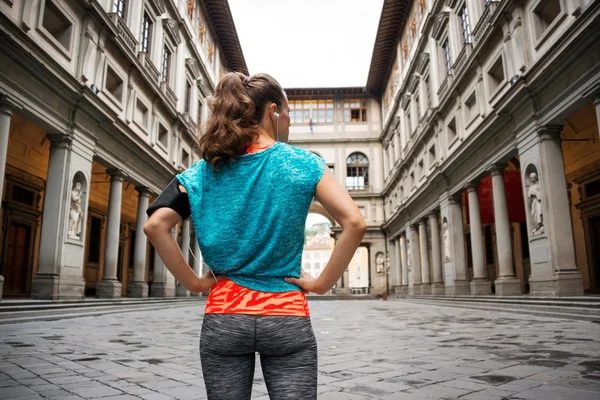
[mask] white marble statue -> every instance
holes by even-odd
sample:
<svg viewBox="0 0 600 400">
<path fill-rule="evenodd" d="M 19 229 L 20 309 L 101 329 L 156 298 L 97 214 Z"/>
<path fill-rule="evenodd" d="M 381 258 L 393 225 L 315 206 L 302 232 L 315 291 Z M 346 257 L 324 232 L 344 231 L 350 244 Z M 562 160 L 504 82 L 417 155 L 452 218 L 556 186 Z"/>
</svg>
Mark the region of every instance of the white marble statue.
<svg viewBox="0 0 600 400">
<path fill-rule="evenodd" d="M 443 221 L 443 235 L 444 255 L 444 259 L 447 261 L 451 260 L 450 259 L 450 248 L 449 233 L 449 229 L 447 221 Z"/>
<path fill-rule="evenodd" d="M 528 189 L 527 195 L 530 203 L 530 209 L 531 219 L 533 227 L 531 234 L 534 235 L 539 234 L 544 232 L 543 215 L 542 205 L 541 190 L 539 185 L 539 181 L 536 173 L 532 172 L 529 176 L 531 183 Z"/>
<path fill-rule="evenodd" d="M 376 273 L 379 274 L 383 274 L 384 272 L 384 258 L 383 253 L 378 253 L 376 256 Z"/>
<path fill-rule="evenodd" d="M 68 238 L 75 239 L 80 239 L 80 235 L 82 230 L 82 226 L 83 212 L 81 206 L 82 191 L 82 187 L 80 182 L 76 182 L 71 192 L 71 200 L 69 216 L 69 221 Z"/>
</svg>

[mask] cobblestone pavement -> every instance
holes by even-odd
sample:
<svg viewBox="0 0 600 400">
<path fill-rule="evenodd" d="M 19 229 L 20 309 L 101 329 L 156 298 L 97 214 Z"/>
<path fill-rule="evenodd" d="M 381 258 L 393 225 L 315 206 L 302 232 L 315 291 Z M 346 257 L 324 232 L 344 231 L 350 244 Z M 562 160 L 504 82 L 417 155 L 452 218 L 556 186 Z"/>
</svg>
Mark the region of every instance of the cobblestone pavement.
<svg viewBox="0 0 600 400">
<path fill-rule="evenodd" d="M 311 301 L 313 324 L 319 345 L 319 399 L 425 399 L 429 398 L 481 400 L 508 399 L 576 400 L 600 399 L 600 325 L 595 323 L 524 316 L 509 313 L 468 310 L 415 304 L 401 301 Z M 206 399 L 199 361 L 198 343 L 202 314 L 202 304 L 173 309 L 124 313 L 106 316 L 0 326 L 0 399 L 142 399 Z M 258 362 L 252 399 L 269 399 Z"/>
</svg>

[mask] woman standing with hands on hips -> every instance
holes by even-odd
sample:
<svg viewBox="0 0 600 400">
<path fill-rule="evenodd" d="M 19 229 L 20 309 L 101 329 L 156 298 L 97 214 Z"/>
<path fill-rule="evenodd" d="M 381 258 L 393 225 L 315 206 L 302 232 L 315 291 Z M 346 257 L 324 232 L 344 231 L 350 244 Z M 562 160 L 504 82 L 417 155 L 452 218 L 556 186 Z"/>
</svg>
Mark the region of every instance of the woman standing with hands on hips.
<svg viewBox="0 0 600 400">
<path fill-rule="evenodd" d="M 311 152 L 288 145 L 290 118 L 287 97 L 279 83 L 266 73 L 248 77 L 240 73 L 227 73 L 218 83 L 211 104 L 212 113 L 199 142 L 202 159 L 174 179 L 148 210 L 149 218 L 143 229 L 171 274 L 188 290 L 195 293 L 211 290 L 206 306 L 200 340 L 201 363 L 209 400 L 250 400 L 255 366 L 255 353 L 259 352 L 262 369 L 270 399 L 317 399 L 317 346 L 311 324 L 305 291 L 323 294 L 332 288 L 349 264 L 366 231 L 364 218 L 346 190 L 336 180 L 321 158 Z M 301 271 L 305 221 L 314 196 L 343 229 L 328 263 L 317 279 Z M 196 276 L 185 260 L 170 231 L 174 226 L 191 215 L 203 257 L 212 270 L 200 277 Z"/>
</svg>

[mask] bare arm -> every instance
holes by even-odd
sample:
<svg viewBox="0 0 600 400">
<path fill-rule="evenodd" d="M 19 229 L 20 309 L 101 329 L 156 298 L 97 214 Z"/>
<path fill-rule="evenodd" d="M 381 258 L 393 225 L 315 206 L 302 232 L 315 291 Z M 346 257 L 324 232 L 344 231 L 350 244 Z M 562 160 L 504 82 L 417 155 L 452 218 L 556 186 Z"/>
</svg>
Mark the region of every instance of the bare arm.
<svg viewBox="0 0 600 400">
<path fill-rule="evenodd" d="M 329 261 L 323 271 L 317 279 L 312 279 L 306 273 L 298 279 L 292 278 L 286 278 L 287 282 L 296 284 L 308 291 L 323 294 L 330 290 L 341 276 L 353 257 L 365 234 L 367 227 L 363 216 L 345 188 L 339 184 L 328 167 L 316 188 L 315 197 L 342 228 L 342 232 L 335 246 Z"/>
<path fill-rule="evenodd" d="M 181 221 L 181 217 L 177 212 L 170 208 L 164 207 L 156 210 L 149 218 L 144 227 L 144 232 L 158 253 L 167 268 L 180 283 L 188 290 L 193 293 L 197 293 L 205 291 L 211 288 L 216 282 L 209 272 L 200 277 L 197 276 L 185 260 L 180 248 L 171 233 L 172 228 Z"/>
</svg>

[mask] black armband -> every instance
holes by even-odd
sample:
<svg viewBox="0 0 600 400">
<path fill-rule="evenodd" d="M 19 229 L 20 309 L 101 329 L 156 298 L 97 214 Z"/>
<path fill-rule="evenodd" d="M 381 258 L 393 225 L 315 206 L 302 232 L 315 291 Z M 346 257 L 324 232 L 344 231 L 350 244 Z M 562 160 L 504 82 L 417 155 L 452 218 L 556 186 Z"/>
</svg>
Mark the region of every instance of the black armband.
<svg viewBox="0 0 600 400">
<path fill-rule="evenodd" d="M 179 214 L 183 220 L 187 219 L 191 214 L 191 212 L 188 194 L 180 191 L 178 178 L 174 178 L 146 211 L 147 215 L 151 216 L 153 212 L 160 208 L 165 207 L 171 208 Z"/>
</svg>

